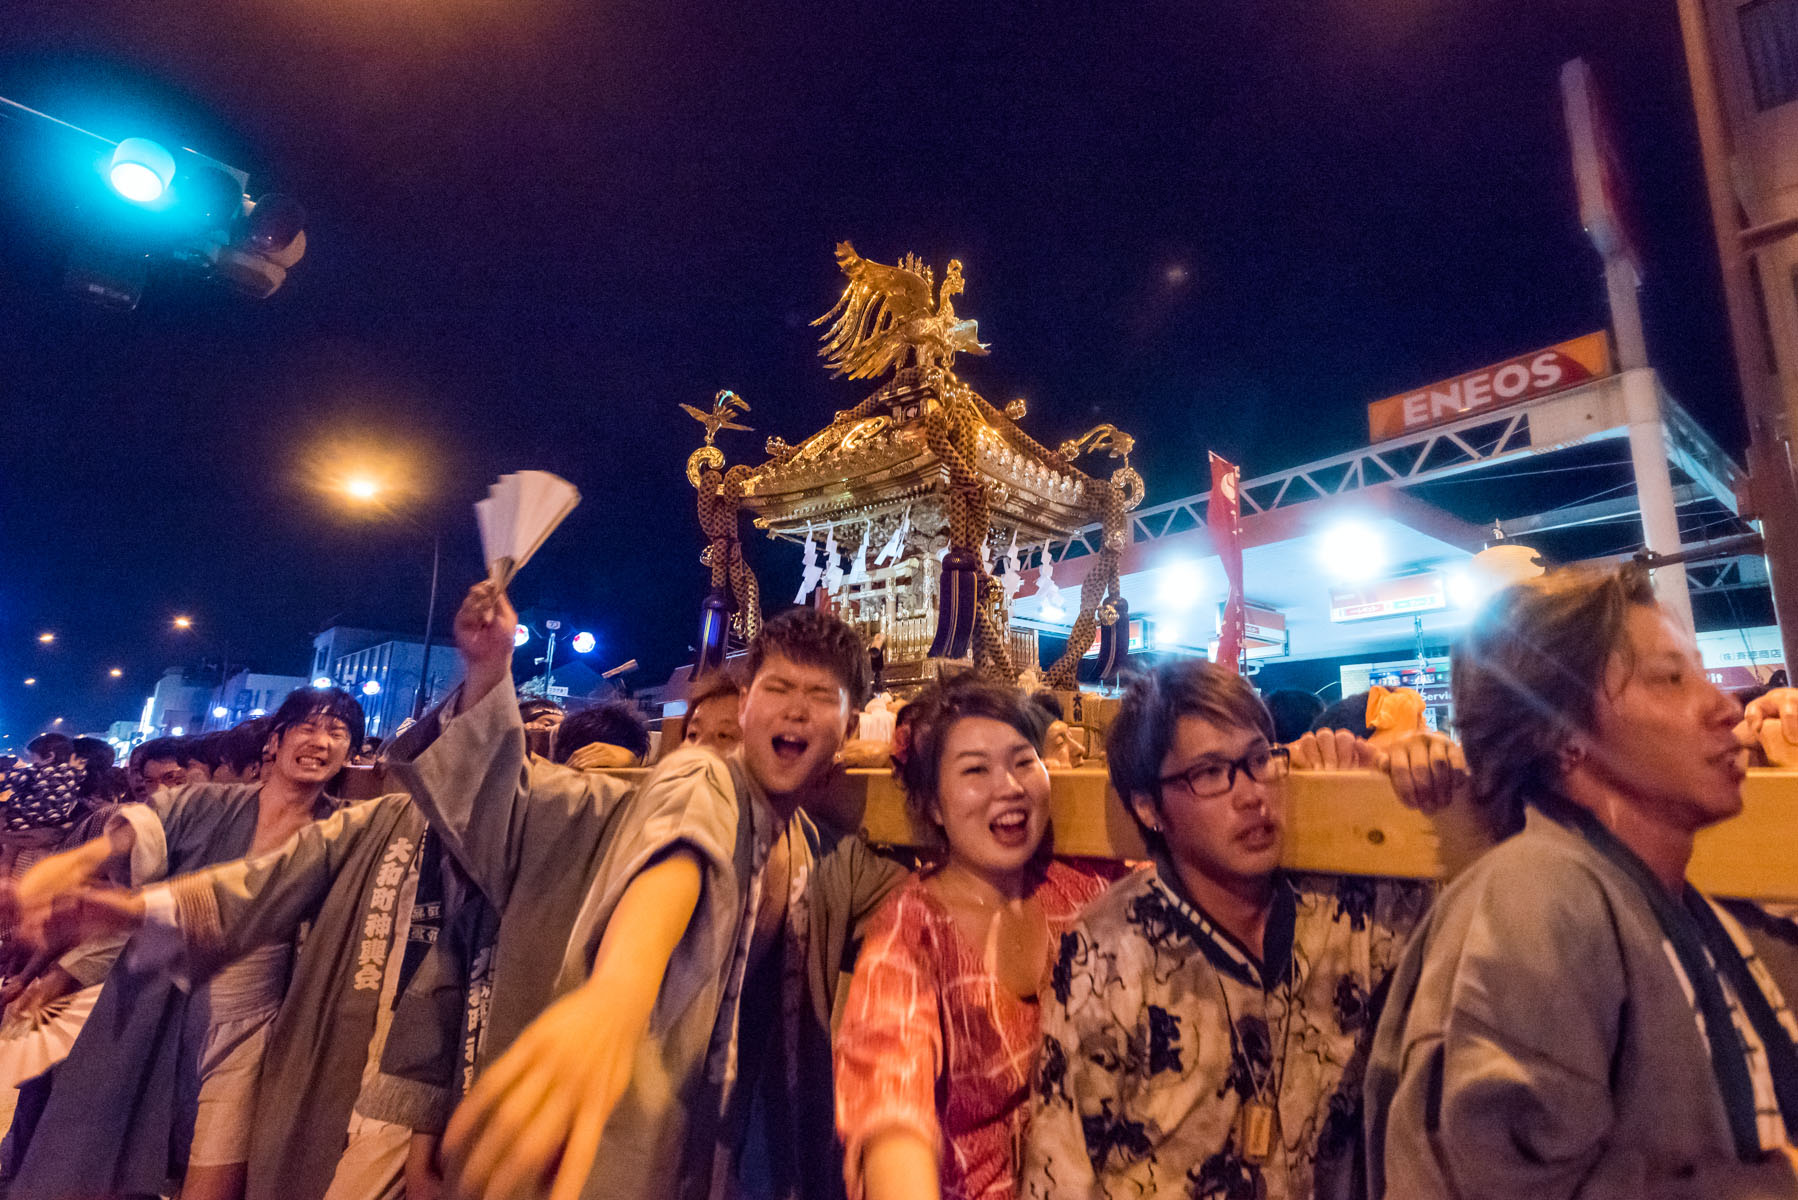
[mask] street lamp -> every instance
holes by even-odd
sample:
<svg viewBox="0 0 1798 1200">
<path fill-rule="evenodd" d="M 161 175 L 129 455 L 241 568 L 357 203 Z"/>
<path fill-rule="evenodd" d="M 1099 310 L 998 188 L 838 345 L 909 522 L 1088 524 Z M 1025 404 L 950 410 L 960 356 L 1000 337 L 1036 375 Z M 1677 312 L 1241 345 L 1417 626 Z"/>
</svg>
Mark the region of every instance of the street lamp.
<svg viewBox="0 0 1798 1200">
<path fill-rule="evenodd" d="M 111 678 L 121 678 L 123 673 L 122 668 L 115 667 L 110 669 L 108 673 Z"/>
<path fill-rule="evenodd" d="M 187 630 L 192 628 L 193 623 L 190 617 L 183 615 L 178 615 L 173 620 L 172 624 L 175 629 L 182 630 Z"/>
<path fill-rule="evenodd" d="M 37 638 L 39 643 L 48 645 L 55 642 L 56 636 L 54 632 L 46 631 L 39 634 Z"/>
<path fill-rule="evenodd" d="M 37 682 L 36 677 L 26 677 L 23 681 L 23 686 L 35 686 Z"/>
<path fill-rule="evenodd" d="M 383 512 L 402 521 L 420 533 L 429 536 L 432 542 L 432 569 L 419 678 L 414 697 L 412 716 L 416 718 L 422 715 L 431 657 L 440 570 L 441 550 L 440 534 L 424 527 L 390 505 L 382 505 Z M 341 492 L 357 505 L 373 506 L 390 489 L 375 475 L 357 473 L 344 478 L 340 486 Z"/>
</svg>

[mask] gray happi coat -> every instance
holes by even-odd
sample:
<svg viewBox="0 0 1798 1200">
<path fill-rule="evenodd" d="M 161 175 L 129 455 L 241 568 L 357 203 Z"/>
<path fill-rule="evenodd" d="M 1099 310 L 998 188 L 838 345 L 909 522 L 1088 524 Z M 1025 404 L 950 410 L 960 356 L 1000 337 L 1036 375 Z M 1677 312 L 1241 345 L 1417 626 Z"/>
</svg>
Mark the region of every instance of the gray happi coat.
<svg viewBox="0 0 1798 1200">
<path fill-rule="evenodd" d="M 1368 1149 L 1372 1196 L 1423 1200 L 1644 1200 L 1679 1197 L 1697 1200 L 1798 1195 L 1790 1165 L 1777 1155 L 1756 1166 L 1740 1164 L 1708 1051 L 1653 911 L 1635 881 L 1577 831 L 1532 808 L 1524 831 L 1484 855 L 1447 888 L 1399 963 L 1376 1039 L 1366 1081 Z"/>
<path fill-rule="evenodd" d="M 687 848 L 700 860 L 703 878 L 699 904 L 671 959 L 625 1094 L 608 1121 L 586 1196 L 705 1196 L 710 1190 L 721 1116 L 736 1066 L 736 1014 L 752 890 L 776 830 L 767 804 L 740 791 L 724 761 L 701 749 L 676 751 L 636 787 L 621 779 L 585 773 L 529 756 L 512 688 L 499 685 L 460 715 L 443 722 L 434 713 L 394 741 L 388 760 L 460 866 L 500 915 L 492 962 L 489 1019 L 478 1067 L 497 1059 L 547 1005 L 585 981 L 610 915 L 636 875 L 673 847 Z"/>
</svg>

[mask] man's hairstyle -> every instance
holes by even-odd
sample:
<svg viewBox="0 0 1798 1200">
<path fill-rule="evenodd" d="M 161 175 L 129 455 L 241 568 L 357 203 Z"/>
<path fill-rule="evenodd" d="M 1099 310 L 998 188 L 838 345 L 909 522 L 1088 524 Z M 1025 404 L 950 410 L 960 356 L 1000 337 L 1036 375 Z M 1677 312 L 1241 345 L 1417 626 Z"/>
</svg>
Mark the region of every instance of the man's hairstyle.
<svg viewBox="0 0 1798 1200">
<path fill-rule="evenodd" d="M 225 731 L 215 731 L 187 738 L 190 758 L 205 767 L 209 773 L 216 770 L 222 761 L 221 757 L 222 743 Z"/>
<path fill-rule="evenodd" d="M 128 773 L 125 769 L 115 765 L 106 769 L 100 773 L 91 792 L 90 799 L 96 804 L 113 804 L 125 802 L 131 797 L 131 786 Z"/>
<path fill-rule="evenodd" d="M 540 697 L 527 699 L 520 702 L 519 707 L 521 722 L 527 724 L 541 716 L 550 713 L 561 713 L 565 710 L 561 705 L 552 700 Z"/>
<path fill-rule="evenodd" d="M 84 796 L 92 797 L 98 795 L 101 782 L 112 768 L 116 758 L 116 753 L 110 744 L 98 737 L 84 736 L 72 739 L 72 755 L 82 758 L 84 767 L 81 789 Z"/>
<path fill-rule="evenodd" d="M 748 678 L 753 682 L 769 658 L 777 655 L 794 663 L 827 669 L 847 692 L 852 710 L 861 710 L 871 694 L 871 668 L 865 644 L 853 628 L 836 617 L 806 606 L 788 609 L 768 620 L 750 645 L 747 656 Z"/>
<path fill-rule="evenodd" d="M 72 739 L 72 753 L 84 759 L 91 773 L 102 771 L 112 767 L 117 757 L 114 748 L 106 741 L 96 737 L 84 736 Z"/>
<path fill-rule="evenodd" d="M 316 716 L 334 717 L 343 721 L 348 728 L 351 750 L 361 745 L 365 730 L 365 716 L 360 703 L 347 691 L 338 687 L 303 687 L 293 690 L 268 719 L 268 732 L 278 745 L 290 729 Z"/>
<path fill-rule="evenodd" d="M 383 738 L 376 736 L 370 736 L 365 738 L 361 748 L 364 751 L 370 753 L 378 753 L 383 744 Z"/>
<path fill-rule="evenodd" d="M 73 750 L 73 741 L 68 735 L 54 732 L 46 732 L 36 736 L 28 742 L 27 749 L 31 754 L 46 759 L 49 763 L 60 764 L 68 762 Z"/>
<path fill-rule="evenodd" d="M 909 747 L 899 774 L 908 810 L 916 823 L 927 830 L 935 826 L 929 807 L 939 794 L 943 754 L 952 728 L 965 718 L 984 717 L 999 721 L 1020 733 L 1040 755 L 1049 723 L 1043 710 L 1016 689 L 990 683 L 970 674 L 950 681 L 933 683 L 901 711 L 912 714 Z"/>
<path fill-rule="evenodd" d="M 265 717 L 246 721 L 218 735 L 218 755 L 220 763 L 232 769 L 240 778 L 251 767 L 261 764 L 263 750 L 268 738 L 271 721 Z"/>
<path fill-rule="evenodd" d="M 1045 717 L 1047 724 L 1066 720 L 1060 702 L 1051 691 L 1036 691 L 1028 696 L 1028 702 L 1037 708 Z"/>
<path fill-rule="evenodd" d="M 1365 690 L 1341 698 L 1317 714 L 1309 726 L 1312 731 L 1345 730 L 1362 739 L 1371 738 L 1373 730 L 1366 721 L 1368 703 L 1370 692 Z"/>
<path fill-rule="evenodd" d="M 1629 655 L 1626 624 L 1632 606 L 1654 607 L 1655 599 L 1647 573 L 1632 563 L 1616 569 L 1567 568 L 1510 587 L 1488 602 L 1451 653 L 1451 684 L 1456 729 L 1465 751 L 1475 799 L 1500 837 L 1521 829 L 1525 802 L 1534 796 L 1562 796 L 1563 750 L 1575 734 L 1593 729 L 1607 667 L 1615 655 Z"/>
<path fill-rule="evenodd" d="M 151 760 L 170 761 L 185 766 L 190 757 L 184 745 L 186 739 L 169 736 L 164 736 L 146 740 L 133 749 L 129 757 L 129 764 L 132 771 L 141 774 L 145 765 Z"/>
<path fill-rule="evenodd" d="M 570 713 L 554 733 L 553 760 L 564 763 L 577 750 L 592 743 L 603 743 L 620 746 L 630 751 L 641 761 L 649 752 L 650 738 L 646 723 L 633 704 L 620 700 L 610 700 Z"/>
<path fill-rule="evenodd" d="M 1285 744 L 1295 741 L 1306 732 L 1314 728 L 1314 721 L 1326 710 L 1322 701 L 1311 692 L 1300 689 L 1277 689 L 1264 695 L 1263 699 L 1274 725 L 1276 743 Z"/>
<path fill-rule="evenodd" d="M 694 685 L 687 696 L 687 716 L 689 720 L 701 704 L 723 698 L 735 699 L 741 696 L 744 687 L 732 670 L 713 670 Z"/>
<path fill-rule="evenodd" d="M 1219 727 L 1237 728 L 1259 734 L 1273 745 L 1276 733 L 1269 712 L 1246 679 L 1227 667 L 1198 659 L 1161 663 L 1133 679 L 1125 691 L 1106 737 L 1107 765 L 1112 785 L 1152 846 L 1161 836 L 1143 824 L 1130 800 L 1133 795 L 1146 795 L 1159 804 L 1161 766 L 1174 740 L 1177 723 L 1183 717 L 1197 717 Z"/>
</svg>

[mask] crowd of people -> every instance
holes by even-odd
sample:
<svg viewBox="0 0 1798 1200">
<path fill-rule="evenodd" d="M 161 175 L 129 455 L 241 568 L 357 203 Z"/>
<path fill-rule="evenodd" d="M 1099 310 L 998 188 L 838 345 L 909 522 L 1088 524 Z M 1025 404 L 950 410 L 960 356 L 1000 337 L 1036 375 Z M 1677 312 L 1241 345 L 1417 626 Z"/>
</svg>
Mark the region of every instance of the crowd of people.
<svg viewBox="0 0 1798 1200">
<path fill-rule="evenodd" d="M 1638 571 L 1557 571 L 1495 597 L 1453 653 L 1454 737 L 1417 728 L 1413 695 L 1363 695 L 1333 714 L 1200 660 L 1159 664 L 1130 678 L 1101 744 L 1083 742 L 1052 700 L 972 675 L 939 679 L 894 715 L 890 742 L 853 739 L 872 686 L 870 652 L 849 625 L 809 607 L 768 619 L 739 667 L 696 683 L 677 744 L 622 703 L 575 711 L 515 694 L 510 674 L 515 613 L 492 584 L 473 587 L 455 620 L 464 680 L 442 705 L 380 746 L 364 746 L 361 706 L 339 688 L 300 688 L 271 716 L 221 734 L 145 742 L 121 772 L 97 745 L 39 740 L 5 782 L 6 836 L 36 836 L 0 890 L 8 1007 L 0 1048 L 64 1028 L 73 1043 L 19 1078 L 0 1178 L 18 1200 L 171 1195 L 210 1200 L 575 1197 L 1064 1198 L 1798 1196 L 1798 1027 L 1780 984 L 1798 957 L 1798 929 L 1773 911 L 1706 898 L 1685 880 L 1696 833 L 1737 813 L 1748 764 L 1798 766 L 1798 691 L 1773 690 L 1743 705 L 1715 688 Z M 1343 768 L 1383 771 L 1404 803 L 1476 833 L 1439 883 L 1287 871 L 1289 774 Z M 1050 770 L 1100 761 L 1147 854 L 1140 863 L 1056 855 Z M 879 848 L 827 818 L 843 763 L 890 763 L 925 848 Z M 334 784 L 359 755 L 372 758 L 386 794 L 349 804 Z"/>
</svg>

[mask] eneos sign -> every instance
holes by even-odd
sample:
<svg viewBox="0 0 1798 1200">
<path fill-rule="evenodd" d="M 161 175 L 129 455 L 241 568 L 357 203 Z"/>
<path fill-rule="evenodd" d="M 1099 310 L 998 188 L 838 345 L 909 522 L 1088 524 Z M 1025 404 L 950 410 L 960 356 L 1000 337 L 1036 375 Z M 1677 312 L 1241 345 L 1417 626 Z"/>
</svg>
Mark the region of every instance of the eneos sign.
<svg viewBox="0 0 1798 1200">
<path fill-rule="evenodd" d="M 1454 420 L 1483 410 L 1505 408 L 1611 374 L 1614 370 L 1607 334 L 1595 332 L 1452 379 L 1374 402 L 1368 408 L 1371 440 L 1377 442 Z"/>
</svg>

